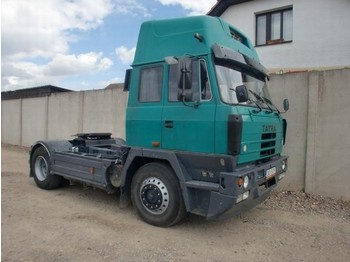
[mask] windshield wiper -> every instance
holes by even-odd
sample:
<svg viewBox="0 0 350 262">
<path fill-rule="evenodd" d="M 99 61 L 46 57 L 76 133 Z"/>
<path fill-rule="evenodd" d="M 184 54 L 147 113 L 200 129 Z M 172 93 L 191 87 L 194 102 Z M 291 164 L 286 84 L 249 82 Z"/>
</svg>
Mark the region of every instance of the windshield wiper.
<svg viewBox="0 0 350 262">
<path fill-rule="evenodd" d="M 262 109 L 260 105 L 255 101 L 251 99 L 248 98 L 248 102 L 254 103 L 259 109 L 259 111 L 253 110 L 254 113 L 258 113 L 262 111 Z M 232 88 L 228 88 L 231 90 L 235 92 L 236 94 L 236 90 Z"/>
<path fill-rule="evenodd" d="M 256 99 L 262 103 L 266 104 L 270 111 L 269 113 L 272 113 L 274 110 L 270 107 L 269 103 L 265 100 L 267 98 L 262 97 L 253 91 L 249 89 L 248 88 L 249 92 L 251 92 L 253 94 Z"/>
<path fill-rule="evenodd" d="M 272 101 L 267 98 L 263 97 L 262 97 L 267 103 L 265 104 L 269 105 L 268 104 L 272 106 L 273 106 L 273 108 L 279 113 L 277 114 L 281 114 L 279 110 L 272 102 Z"/>
</svg>

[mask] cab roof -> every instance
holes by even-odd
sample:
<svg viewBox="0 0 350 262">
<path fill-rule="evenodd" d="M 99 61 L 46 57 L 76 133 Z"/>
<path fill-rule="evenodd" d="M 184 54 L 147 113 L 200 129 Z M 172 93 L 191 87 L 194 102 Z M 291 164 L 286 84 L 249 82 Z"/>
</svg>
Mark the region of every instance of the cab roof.
<svg viewBox="0 0 350 262">
<path fill-rule="evenodd" d="M 156 20 L 145 22 L 141 26 L 135 55 L 132 67 L 133 66 L 164 61 L 164 57 L 171 56 L 179 57 L 184 56 L 198 56 L 212 53 L 212 45 L 218 44 L 239 52 L 259 62 L 255 49 L 249 39 L 241 32 L 233 26 L 228 24 L 220 18 L 207 16 L 195 16 L 190 17 L 162 20 Z M 195 37 L 195 33 L 199 35 L 201 39 Z"/>
</svg>

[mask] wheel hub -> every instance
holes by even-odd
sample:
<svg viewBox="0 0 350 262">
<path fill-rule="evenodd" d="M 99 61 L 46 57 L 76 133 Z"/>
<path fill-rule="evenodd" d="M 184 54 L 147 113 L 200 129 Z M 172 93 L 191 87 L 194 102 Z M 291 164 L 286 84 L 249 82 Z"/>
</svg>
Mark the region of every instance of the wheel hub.
<svg viewBox="0 0 350 262">
<path fill-rule="evenodd" d="M 169 198 L 168 191 L 165 185 L 162 181 L 157 178 L 153 177 L 152 177 L 145 179 L 141 186 L 140 192 L 140 196 L 143 206 L 150 212 L 154 214 L 160 214 L 164 212 L 168 206 Z"/>
<path fill-rule="evenodd" d="M 39 181 L 44 181 L 46 178 L 48 174 L 48 165 L 45 158 L 42 156 L 38 156 L 35 162 L 35 164 L 34 166 L 36 175 Z"/>
</svg>

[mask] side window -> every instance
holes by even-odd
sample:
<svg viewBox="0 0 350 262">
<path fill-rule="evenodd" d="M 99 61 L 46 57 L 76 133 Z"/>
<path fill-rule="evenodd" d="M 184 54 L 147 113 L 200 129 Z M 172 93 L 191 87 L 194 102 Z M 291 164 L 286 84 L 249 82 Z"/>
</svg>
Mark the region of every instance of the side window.
<svg viewBox="0 0 350 262">
<path fill-rule="evenodd" d="M 141 69 L 140 78 L 139 90 L 139 94 L 138 98 L 139 102 L 159 102 L 161 99 L 162 86 L 163 72 L 163 67 L 161 66 L 158 66 L 154 67 L 150 67 Z"/>
<path fill-rule="evenodd" d="M 172 102 L 176 101 L 180 101 L 178 99 L 179 86 L 180 72 L 177 64 L 173 64 L 169 66 L 169 81 L 168 85 L 169 89 L 168 96 L 168 101 Z"/>
<path fill-rule="evenodd" d="M 200 62 L 200 84 L 201 100 L 211 100 L 212 96 L 209 78 L 206 63 L 204 59 L 201 59 Z"/>
<path fill-rule="evenodd" d="M 191 78 L 192 84 L 192 101 L 205 100 L 211 100 L 212 96 L 208 74 L 206 63 L 204 59 L 199 59 L 201 60 L 196 60 L 192 62 L 192 80 Z M 179 81 L 181 76 L 179 65 L 175 64 L 169 66 L 169 86 L 168 99 L 170 102 L 174 102 L 181 101 L 181 97 L 180 95 L 182 90 L 179 85 Z"/>
</svg>

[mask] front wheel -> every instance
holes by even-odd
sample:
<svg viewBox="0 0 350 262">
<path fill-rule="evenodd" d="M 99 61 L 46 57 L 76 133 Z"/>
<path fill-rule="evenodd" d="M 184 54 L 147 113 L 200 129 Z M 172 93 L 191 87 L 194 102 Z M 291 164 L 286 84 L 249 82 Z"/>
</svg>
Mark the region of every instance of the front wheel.
<svg viewBox="0 0 350 262">
<path fill-rule="evenodd" d="M 47 151 L 44 147 L 40 147 L 35 150 L 31 159 L 31 171 L 34 178 L 34 180 L 38 187 L 44 189 L 53 189 L 59 187 L 62 180 L 62 177 L 51 173 L 51 162 L 50 157 Z"/>
<path fill-rule="evenodd" d="M 133 178 L 131 187 L 131 197 L 133 205 L 141 218 L 148 223 L 156 226 L 167 227 L 174 225 L 178 222 L 185 216 L 186 212 L 182 197 L 181 189 L 177 177 L 171 168 L 167 165 L 160 163 L 150 163 L 143 166 L 138 170 Z"/>
</svg>

